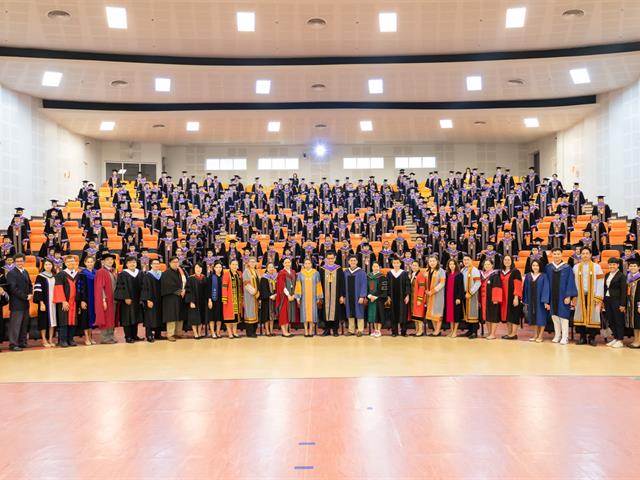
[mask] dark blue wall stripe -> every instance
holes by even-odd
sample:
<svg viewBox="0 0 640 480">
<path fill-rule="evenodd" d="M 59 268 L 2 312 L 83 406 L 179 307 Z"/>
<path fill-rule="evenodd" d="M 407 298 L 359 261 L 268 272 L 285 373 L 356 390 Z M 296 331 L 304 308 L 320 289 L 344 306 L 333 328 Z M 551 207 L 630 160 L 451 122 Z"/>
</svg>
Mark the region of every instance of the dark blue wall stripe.
<svg viewBox="0 0 640 480">
<path fill-rule="evenodd" d="M 0 56 L 13 57 L 100 61 L 157 64 L 224 66 L 292 66 L 315 65 L 372 64 L 410 64 L 456 62 L 468 62 L 566 57 L 587 56 L 640 51 L 640 41 L 634 42 L 541 50 L 507 51 L 447 54 L 413 55 L 357 56 L 299 57 L 243 58 L 205 57 L 128 54 L 55 50 L 13 47 L 0 47 Z"/>
<path fill-rule="evenodd" d="M 481 109 L 522 108 L 561 107 L 593 104 L 597 103 L 596 95 L 545 99 L 520 100 L 469 101 L 465 102 L 297 102 L 263 103 L 112 103 L 54 100 L 43 100 L 43 107 L 49 109 L 93 110 L 107 111 L 176 111 L 215 110 L 303 110 L 326 109 L 377 109 L 400 110 L 458 110 Z"/>
</svg>

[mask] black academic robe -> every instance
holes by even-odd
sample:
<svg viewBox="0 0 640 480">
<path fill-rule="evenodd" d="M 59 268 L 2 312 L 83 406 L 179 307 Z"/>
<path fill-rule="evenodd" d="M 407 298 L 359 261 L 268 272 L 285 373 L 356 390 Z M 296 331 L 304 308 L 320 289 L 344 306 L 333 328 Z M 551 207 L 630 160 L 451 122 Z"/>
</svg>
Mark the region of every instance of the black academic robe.
<svg viewBox="0 0 640 480">
<path fill-rule="evenodd" d="M 322 322 L 326 322 L 326 311 L 331 308 L 333 303 L 335 306 L 335 321 L 341 321 L 345 320 L 346 316 L 345 306 L 339 302 L 340 297 L 346 297 L 345 287 L 345 281 L 344 270 L 338 267 L 335 271 L 336 287 L 335 298 L 330 298 L 328 292 L 324 292 L 324 299 L 320 314 Z M 318 269 L 323 290 L 325 289 L 325 282 L 326 270 L 321 265 Z"/>
<path fill-rule="evenodd" d="M 403 330 L 406 330 L 406 325 L 408 318 L 408 309 L 409 305 L 405 303 L 404 298 L 410 296 L 411 290 L 411 284 L 409 276 L 405 270 L 397 277 L 393 275 L 393 269 L 387 273 L 388 289 L 388 302 L 390 306 L 392 329 L 395 325 L 399 324 Z"/>
<path fill-rule="evenodd" d="M 187 309 L 187 319 L 190 326 L 204 324 L 207 322 L 207 314 L 209 293 L 211 289 L 211 285 L 209 279 L 205 276 L 197 277 L 193 275 L 187 279 L 186 287 L 185 301 Z M 196 306 L 192 308 L 191 303 Z"/>
<path fill-rule="evenodd" d="M 155 278 L 149 271 L 143 275 L 140 299 L 143 302 L 142 305 L 144 324 L 145 327 L 151 329 L 157 329 L 162 327 L 162 308 L 161 285 L 161 280 Z M 147 306 L 149 301 L 152 302 L 152 307 Z"/>
<path fill-rule="evenodd" d="M 495 323 L 499 322 L 501 317 L 500 302 L 502 298 L 502 293 L 500 273 L 496 270 L 486 278 L 482 274 L 481 279 L 481 286 L 478 294 L 479 306 L 479 321 Z"/>
<path fill-rule="evenodd" d="M 448 316 L 449 314 L 448 305 L 453 305 L 453 323 L 460 323 L 463 319 L 463 309 L 466 291 L 465 290 L 463 275 L 458 271 L 453 278 L 449 273 L 449 270 L 447 270 L 444 289 L 444 296 L 443 321 L 448 322 Z M 452 281 L 454 283 L 452 297 L 448 299 L 449 286 Z M 456 304 L 456 300 L 460 300 L 460 304 Z"/>
<path fill-rule="evenodd" d="M 142 321 L 142 313 L 140 301 L 141 300 L 142 280 L 143 274 L 139 270 L 134 278 L 127 270 L 123 270 L 118 276 L 114 293 L 114 299 L 121 302 L 119 307 L 120 325 L 124 327 L 136 325 Z M 125 302 L 127 299 L 131 300 L 130 305 Z"/>
<path fill-rule="evenodd" d="M 261 277 L 258 285 L 259 291 L 259 322 L 264 323 L 270 321 L 274 321 L 277 319 L 276 300 L 269 298 L 276 293 L 277 273 L 272 279 L 265 275 Z"/>
</svg>

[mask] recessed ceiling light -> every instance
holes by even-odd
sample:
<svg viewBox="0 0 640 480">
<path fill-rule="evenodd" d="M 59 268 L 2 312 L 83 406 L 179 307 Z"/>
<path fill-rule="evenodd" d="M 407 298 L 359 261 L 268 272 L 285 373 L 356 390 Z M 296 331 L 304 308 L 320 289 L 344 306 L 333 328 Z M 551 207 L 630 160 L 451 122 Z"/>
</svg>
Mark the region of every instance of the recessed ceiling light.
<svg viewBox="0 0 640 480">
<path fill-rule="evenodd" d="M 240 32 L 255 32 L 255 12 L 237 12 L 237 30 Z"/>
<path fill-rule="evenodd" d="M 535 128 L 539 127 L 539 122 L 538 118 L 534 117 L 530 117 L 532 118 L 526 118 L 524 119 L 524 123 L 527 128 Z"/>
<path fill-rule="evenodd" d="M 256 89 L 255 87 L 256 94 L 265 94 L 265 95 L 270 93 L 271 84 L 271 80 L 257 80 L 256 83 Z"/>
<path fill-rule="evenodd" d="M 123 80 L 115 80 L 111 82 L 110 83 L 110 84 L 112 87 L 121 88 L 128 86 L 128 82 Z"/>
<path fill-rule="evenodd" d="M 470 76 L 466 77 L 466 86 L 468 91 L 478 91 L 482 90 L 482 77 L 480 76 Z"/>
<path fill-rule="evenodd" d="M 188 121 L 186 124 L 186 130 L 189 131 L 199 131 L 200 127 L 200 122 L 196 121 Z"/>
<path fill-rule="evenodd" d="M 167 78 L 155 78 L 155 90 L 158 92 L 169 92 L 171 89 L 171 79 Z"/>
<path fill-rule="evenodd" d="M 314 152 L 317 157 L 323 157 L 327 152 L 327 147 L 323 144 L 317 144 L 314 148 Z"/>
<path fill-rule="evenodd" d="M 267 126 L 268 132 L 279 132 L 280 130 L 281 123 L 278 121 L 269 121 Z"/>
<path fill-rule="evenodd" d="M 52 19 L 60 19 L 64 20 L 68 19 L 72 16 L 69 12 L 62 10 L 52 10 L 47 13 L 48 17 Z"/>
<path fill-rule="evenodd" d="M 380 32 L 384 33 L 389 32 L 397 32 L 397 14 L 392 12 L 386 13 L 379 13 L 379 28 Z"/>
<path fill-rule="evenodd" d="M 43 75 L 42 82 L 42 86 L 51 87 L 57 87 L 60 85 L 63 74 L 60 72 L 50 71 L 46 71 Z"/>
<path fill-rule="evenodd" d="M 320 129 L 327 128 L 327 125 L 323 123 L 319 123 L 315 125 L 314 126 L 314 127 Z"/>
<path fill-rule="evenodd" d="M 317 17 L 313 17 L 315 18 L 311 18 L 305 23 L 310 27 L 316 29 L 320 29 L 326 27 L 327 23 L 325 19 Z"/>
<path fill-rule="evenodd" d="M 526 13 L 526 7 L 507 8 L 506 17 L 506 28 L 520 28 L 524 27 L 525 23 Z"/>
<path fill-rule="evenodd" d="M 588 70 L 585 68 L 581 68 L 577 69 L 571 69 L 570 72 L 571 77 L 574 84 L 585 84 L 590 83 L 590 76 Z"/>
<path fill-rule="evenodd" d="M 520 86 L 525 84 L 525 81 L 523 79 L 515 78 L 516 79 L 511 79 L 507 80 L 507 83 L 510 85 L 516 86 Z"/>
<path fill-rule="evenodd" d="M 440 122 L 440 127 L 443 129 L 449 129 L 453 128 L 453 121 L 450 119 L 441 119 Z"/>
<path fill-rule="evenodd" d="M 311 89 L 315 90 L 316 91 L 321 91 L 326 89 L 326 85 L 321 83 L 316 83 L 311 85 Z"/>
<path fill-rule="evenodd" d="M 561 15 L 566 18 L 570 18 L 581 17 L 585 15 L 585 14 L 584 10 L 578 9 L 571 9 L 564 11 Z"/>
<path fill-rule="evenodd" d="M 362 120 L 364 121 L 360 121 L 360 127 L 361 131 L 366 132 L 372 131 L 373 130 L 373 126 L 372 121 L 368 120 Z"/>
<path fill-rule="evenodd" d="M 165 125 L 163 124 L 155 124 L 151 127 L 154 128 L 165 128 Z"/>
<path fill-rule="evenodd" d="M 486 125 L 486 121 L 477 120 L 479 121 L 474 121 L 474 125 L 482 126 L 480 125 Z"/>
<path fill-rule="evenodd" d="M 107 6 L 106 11 L 107 19 L 109 28 L 116 29 L 127 29 L 127 12 L 125 8 L 121 7 L 111 7 Z"/>
<path fill-rule="evenodd" d="M 102 121 L 100 125 L 100 130 L 103 131 L 112 131 L 115 127 L 115 122 L 113 121 Z"/>
<path fill-rule="evenodd" d="M 372 94 L 382 94 L 384 90 L 383 81 L 382 79 L 369 79 L 368 81 L 368 85 L 369 93 Z"/>
</svg>

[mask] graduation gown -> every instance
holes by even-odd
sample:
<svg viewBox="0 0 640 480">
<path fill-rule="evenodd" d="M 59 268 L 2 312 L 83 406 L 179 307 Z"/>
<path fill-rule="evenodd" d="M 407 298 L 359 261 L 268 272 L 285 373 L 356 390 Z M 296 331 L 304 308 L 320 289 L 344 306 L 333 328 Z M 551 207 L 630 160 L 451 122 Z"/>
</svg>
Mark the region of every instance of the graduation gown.
<svg viewBox="0 0 640 480">
<path fill-rule="evenodd" d="M 283 269 L 278 273 L 276 287 L 276 307 L 278 316 L 279 326 L 286 325 L 293 323 L 299 323 L 297 304 L 295 300 L 290 301 L 286 293 L 287 291 L 289 295 L 294 295 L 296 279 L 296 274 L 293 269 L 288 272 L 284 269 Z"/>
<path fill-rule="evenodd" d="M 114 270 L 109 270 L 105 268 L 100 268 L 96 273 L 94 284 L 94 298 L 96 307 L 95 310 L 96 317 L 95 322 L 95 326 L 106 329 L 115 328 L 118 324 L 118 310 L 114 298 L 114 290 L 117 278 Z M 105 311 L 103 304 L 103 298 L 106 302 L 107 308 Z"/>
<path fill-rule="evenodd" d="M 522 277 L 520 271 L 515 268 L 513 268 L 505 274 L 504 269 L 499 272 L 501 284 L 502 295 L 500 309 L 500 318 L 502 322 L 508 322 L 514 324 L 520 324 L 522 305 Z M 513 301 L 516 296 L 520 299 L 518 306 L 514 308 Z"/>
<path fill-rule="evenodd" d="M 54 298 L 53 300 L 56 305 L 56 311 L 57 325 L 60 327 L 75 326 L 77 323 L 77 313 L 79 305 L 77 301 L 77 283 L 78 271 L 72 273 L 65 269 L 55 276 Z M 64 311 L 62 307 L 62 302 L 68 302 L 69 306 L 68 310 Z"/>
<path fill-rule="evenodd" d="M 638 310 L 640 307 L 640 272 L 634 276 L 630 273 L 627 274 L 627 307 L 625 313 L 625 326 L 627 330 L 627 334 L 633 334 L 632 330 L 640 329 L 640 314 Z"/>
<path fill-rule="evenodd" d="M 142 314 L 140 302 L 140 298 L 142 286 L 142 272 L 135 270 L 135 276 L 125 269 L 119 274 L 116 285 L 116 289 L 114 293 L 115 300 L 120 301 L 120 324 L 124 327 L 136 325 L 142 321 Z M 132 300 L 129 305 L 124 301 L 128 299 Z"/>
<path fill-rule="evenodd" d="M 174 322 L 184 320 L 186 316 L 183 299 L 179 293 L 186 287 L 186 278 L 181 270 L 175 270 L 168 268 L 161 276 L 160 282 L 162 301 L 162 317 L 163 323 Z"/>
<path fill-rule="evenodd" d="M 411 311 L 411 318 L 414 320 L 424 321 L 425 317 L 426 303 L 426 298 L 427 280 L 422 271 L 419 271 L 414 274 L 413 272 L 408 275 L 410 275 L 411 289 L 410 301 Z"/>
<path fill-rule="evenodd" d="M 93 328 L 95 324 L 96 314 L 95 296 L 94 289 L 95 284 L 96 270 L 91 271 L 84 269 L 79 272 L 77 279 L 77 292 L 78 314 L 78 326 L 84 330 Z M 82 309 L 81 302 L 85 302 L 87 305 L 87 309 Z"/>
<path fill-rule="evenodd" d="M 432 321 L 442 321 L 443 317 L 445 291 L 444 290 L 446 278 L 446 271 L 440 267 L 439 269 L 435 271 L 431 270 L 426 273 L 425 310 L 425 319 Z M 431 292 L 431 296 L 427 294 Z"/>
<path fill-rule="evenodd" d="M 275 320 L 277 316 L 276 311 L 276 300 L 269 298 L 276 294 L 277 273 L 272 276 L 267 273 L 260 278 L 259 285 L 259 298 L 260 302 L 259 319 L 261 323 Z"/>
<path fill-rule="evenodd" d="M 525 277 L 523 291 L 523 303 L 525 306 L 525 314 L 528 324 L 533 326 L 546 327 L 549 317 L 549 312 L 545 309 L 545 304 L 549 304 L 550 300 L 549 279 L 543 272 L 535 280 L 530 272 Z"/>
<path fill-rule="evenodd" d="M 244 301 L 243 294 L 244 293 L 242 276 L 238 270 L 234 275 L 230 270 L 224 270 L 222 278 L 222 289 L 223 317 L 224 321 L 232 323 L 242 321 Z"/>
<path fill-rule="evenodd" d="M 149 272 L 143 273 L 142 282 L 142 288 L 140 298 L 142 305 L 144 326 L 149 329 L 157 329 L 161 328 L 163 323 L 162 318 L 162 306 L 161 283 L 161 276 L 158 280 Z M 147 302 L 151 301 L 153 306 L 149 307 Z"/>
<path fill-rule="evenodd" d="M 341 297 L 345 297 L 345 278 L 343 270 L 339 265 L 335 264 L 333 266 L 323 265 L 319 270 L 320 279 L 323 289 L 324 298 L 321 313 L 323 322 L 343 321 L 345 318 L 344 304 L 341 304 L 339 300 Z"/>
<path fill-rule="evenodd" d="M 390 303 L 392 322 L 393 323 L 405 324 L 408 318 L 408 305 L 404 303 L 405 297 L 410 296 L 411 288 L 410 278 L 405 270 L 397 277 L 393 275 L 393 270 L 391 270 L 387 273 L 388 291 L 388 303 Z"/>
<path fill-rule="evenodd" d="M 459 272 L 452 274 L 447 271 L 443 290 L 444 294 L 443 316 L 443 320 L 448 323 L 460 323 L 463 319 L 463 306 L 465 302 L 465 290 L 463 280 L 463 275 Z M 456 304 L 456 300 L 460 300 L 460 304 Z"/>
<path fill-rule="evenodd" d="M 367 319 L 368 323 L 377 323 L 381 324 L 385 323 L 385 306 L 388 296 L 388 284 L 387 277 L 380 272 L 376 274 L 372 272 L 367 275 L 367 295 L 369 299 L 367 307 Z M 377 297 L 373 300 L 368 296 Z"/>
<path fill-rule="evenodd" d="M 365 319 L 365 305 L 358 302 L 360 298 L 366 299 L 367 293 L 367 286 L 366 273 L 358 267 L 353 271 L 348 268 L 344 269 L 345 297 L 345 308 L 346 318 Z"/>
<path fill-rule="evenodd" d="M 319 273 L 314 269 L 310 270 L 303 270 L 298 273 L 295 289 L 295 298 L 299 301 L 300 313 L 300 318 L 301 322 L 309 322 L 318 323 L 318 302 L 323 299 L 323 291 Z"/>
<path fill-rule="evenodd" d="M 485 272 L 481 272 L 481 286 L 479 292 L 479 301 L 480 305 L 479 312 L 479 318 L 480 322 L 485 322 L 496 323 L 500 321 L 500 316 L 502 297 L 502 290 L 500 273 L 494 270 L 487 275 Z"/>
<path fill-rule="evenodd" d="M 38 330 L 42 330 L 51 327 L 57 327 L 56 316 L 57 309 L 54 300 L 55 276 L 46 274 L 43 272 L 36 277 L 33 289 L 33 302 L 38 306 Z M 44 302 L 45 309 L 41 311 L 40 302 Z M 6 289 L 6 285 L 0 285 Z M 4 280 L 4 275 L 0 275 Z"/>
<path fill-rule="evenodd" d="M 252 271 L 247 268 L 243 273 L 242 277 L 243 281 L 244 311 L 244 319 L 245 323 L 257 323 L 258 319 L 259 295 L 259 280 L 256 270 Z"/>
<path fill-rule="evenodd" d="M 568 264 L 564 262 L 557 268 L 553 262 L 545 266 L 545 273 L 549 281 L 550 299 L 550 315 L 555 315 L 564 319 L 569 319 L 571 312 L 570 305 L 565 304 L 564 301 L 567 298 L 577 297 L 577 292 L 575 278 L 572 269 Z"/>
<path fill-rule="evenodd" d="M 186 290 L 184 299 L 187 310 L 187 319 L 189 326 L 206 324 L 207 320 L 208 296 L 209 287 L 207 277 L 203 275 L 199 277 L 192 275 L 187 279 Z M 191 303 L 195 304 L 195 308 L 192 308 Z"/>
<path fill-rule="evenodd" d="M 481 278 L 480 271 L 476 268 L 472 266 L 472 267 L 462 269 L 461 274 L 463 278 L 464 293 L 465 301 L 463 302 L 464 308 L 464 320 L 468 323 L 478 323 L 479 317 L 479 297 L 478 292 L 481 286 Z M 469 298 L 465 297 L 468 292 L 472 296 Z"/>
<path fill-rule="evenodd" d="M 584 326 L 588 328 L 600 328 L 601 324 L 601 312 L 602 308 L 601 303 L 604 298 L 604 274 L 599 264 L 592 262 L 586 265 L 581 262 L 573 267 L 577 292 L 577 296 L 574 317 L 574 326 Z M 588 279 L 588 288 L 584 289 L 584 279 Z"/>
</svg>

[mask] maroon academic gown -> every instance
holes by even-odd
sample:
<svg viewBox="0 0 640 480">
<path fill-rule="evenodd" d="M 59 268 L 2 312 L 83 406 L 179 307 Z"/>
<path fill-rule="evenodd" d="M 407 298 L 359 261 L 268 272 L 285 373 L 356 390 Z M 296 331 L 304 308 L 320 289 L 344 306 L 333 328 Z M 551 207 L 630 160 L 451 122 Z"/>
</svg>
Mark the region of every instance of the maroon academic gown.
<svg viewBox="0 0 640 480">
<path fill-rule="evenodd" d="M 105 268 L 101 268 L 96 271 L 94 283 L 95 307 L 95 326 L 102 328 L 114 328 L 118 326 L 118 314 L 116 305 L 114 299 L 114 295 L 112 285 L 112 277 L 116 277 L 115 269 L 110 271 Z M 103 305 L 103 292 L 107 305 L 107 310 L 105 311 Z"/>
</svg>

